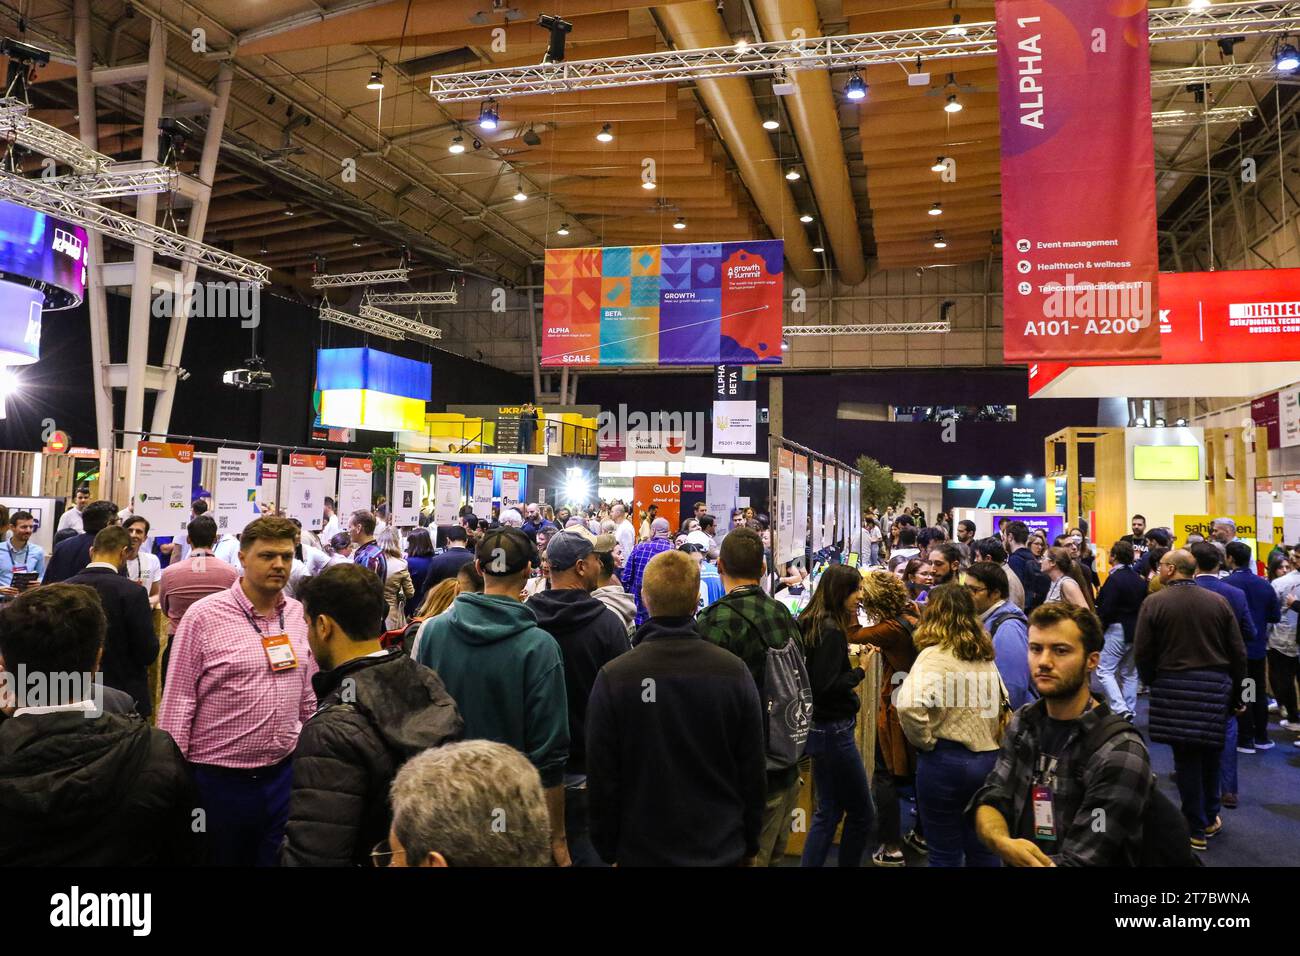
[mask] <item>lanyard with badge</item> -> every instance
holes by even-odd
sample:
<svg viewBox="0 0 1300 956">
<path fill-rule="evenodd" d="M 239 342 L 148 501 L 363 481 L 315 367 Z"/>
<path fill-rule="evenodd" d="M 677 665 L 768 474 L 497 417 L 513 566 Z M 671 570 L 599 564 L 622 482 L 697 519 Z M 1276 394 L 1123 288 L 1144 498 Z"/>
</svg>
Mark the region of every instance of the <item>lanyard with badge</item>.
<svg viewBox="0 0 1300 956">
<path fill-rule="evenodd" d="M 1036 782 L 1031 788 L 1034 834 L 1037 840 L 1055 842 L 1057 838 L 1053 806 L 1054 787 L 1056 779 L 1057 757 L 1040 753 L 1034 778 Z M 1084 712 L 1090 711 L 1096 702 L 1090 700 L 1089 705 Z"/>
<path fill-rule="evenodd" d="M 23 563 L 19 565 L 11 544 L 7 543 L 5 545 L 11 564 L 11 572 L 25 573 L 28 569 L 27 562 L 30 550 L 30 543 L 21 550 L 24 556 Z"/>
<path fill-rule="evenodd" d="M 279 613 L 279 633 L 274 635 L 264 635 L 252 614 L 245 612 L 250 624 L 260 639 L 272 674 L 297 668 L 298 664 L 291 642 L 285 630 L 284 614 L 282 609 Z"/>
</svg>

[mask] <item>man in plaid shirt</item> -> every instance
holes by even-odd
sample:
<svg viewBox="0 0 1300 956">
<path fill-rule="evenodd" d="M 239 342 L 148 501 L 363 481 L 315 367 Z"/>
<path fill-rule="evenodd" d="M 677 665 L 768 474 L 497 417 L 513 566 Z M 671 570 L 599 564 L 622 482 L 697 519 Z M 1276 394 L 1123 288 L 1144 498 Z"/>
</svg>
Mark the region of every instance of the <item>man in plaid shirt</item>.
<svg viewBox="0 0 1300 956">
<path fill-rule="evenodd" d="M 1029 618 L 1029 664 L 1040 699 L 1019 709 L 1007 730 L 995 767 L 968 807 L 981 840 L 1011 866 L 1134 866 L 1142 833 L 1142 816 L 1153 785 L 1149 755 L 1135 728 L 1100 734 L 1101 744 L 1094 749 L 1087 743 L 1094 730 L 1113 715 L 1107 706 L 1090 695 L 1090 677 L 1097 667 L 1103 643 L 1102 625 L 1091 610 L 1063 603 L 1040 605 Z"/>
<path fill-rule="evenodd" d="M 783 648 L 791 639 L 802 645 L 802 635 L 788 608 L 765 593 L 759 583 L 764 567 L 764 545 L 758 533 L 748 528 L 736 528 L 727 534 L 720 547 L 718 570 L 727 593 L 704 609 L 697 617 L 696 630 L 705 639 L 733 653 L 745 663 L 755 681 L 760 698 L 764 700 L 764 673 L 768 648 Z M 799 765 L 767 768 L 766 796 L 756 866 L 774 865 L 783 856 L 801 786 Z"/>
<path fill-rule="evenodd" d="M 650 616 L 642 599 L 642 581 L 646 565 L 658 554 L 667 551 L 673 550 L 673 545 L 669 537 L 669 522 L 663 518 L 656 518 L 651 524 L 651 538 L 635 547 L 624 565 L 621 580 L 624 588 L 636 599 L 636 614 L 635 623 L 638 628 L 647 621 Z"/>
</svg>

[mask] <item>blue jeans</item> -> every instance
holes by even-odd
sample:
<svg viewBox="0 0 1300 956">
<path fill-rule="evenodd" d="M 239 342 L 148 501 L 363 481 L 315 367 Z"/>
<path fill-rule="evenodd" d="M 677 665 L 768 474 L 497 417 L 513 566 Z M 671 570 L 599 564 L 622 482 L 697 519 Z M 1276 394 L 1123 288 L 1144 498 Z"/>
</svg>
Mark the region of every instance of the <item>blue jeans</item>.
<svg viewBox="0 0 1300 956">
<path fill-rule="evenodd" d="M 923 822 L 929 850 L 929 867 L 999 867 L 1000 859 L 977 838 L 972 820 L 968 822 L 964 810 L 995 765 L 998 751 L 975 753 L 959 743 L 940 739 L 932 751 L 919 751 L 917 757 L 916 790 L 918 812 Z"/>
<path fill-rule="evenodd" d="M 1188 823 L 1191 837 L 1204 837 L 1206 828 L 1218 816 L 1221 806 L 1221 799 L 1219 789 L 1221 752 L 1216 748 L 1190 745 L 1174 744 L 1172 748 L 1178 789 L 1180 794 L 1182 812 Z"/>
<path fill-rule="evenodd" d="M 1219 777 L 1220 793 L 1238 794 L 1238 754 L 1236 749 L 1239 739 L 1238 721 L 1235 716 L 1231 715 L 1227 718 L 1224 747 L 1220 758 Z"/>
<path fill-rule="evenodd" d="M 1137 674 L 1132 644 L 1125 642 L 1122 624 L 1109 625 L 1105 633 L 1104 644 L 1096 674 L 1098 687 L 1112 712 L 1119 715 L 1136 714 Z"/>
<path fill-rule="evenodd" d="M 860 867 L 874 816 L 867 773 L 854 739 L 855 718 L 848 718 L 838 721 L 815 721 L 808 738 L 805 754 L 812 757 L 816 806 L 800 865 L 807 867 L 819 867 L 825 864 L 840 818 L 844 819 L 837 864 L 842 867 Z"/>
</svg>

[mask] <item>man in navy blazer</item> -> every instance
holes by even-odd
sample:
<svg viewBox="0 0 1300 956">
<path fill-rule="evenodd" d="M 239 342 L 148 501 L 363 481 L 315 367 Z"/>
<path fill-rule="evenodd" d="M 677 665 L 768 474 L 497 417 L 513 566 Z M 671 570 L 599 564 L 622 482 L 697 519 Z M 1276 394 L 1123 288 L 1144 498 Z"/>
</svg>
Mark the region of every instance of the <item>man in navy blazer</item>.
<svg viewBox="0 0 1300 956">
<path fill-rule="evenodd" d="M 118 525 L 111 525 L 95 534 L 88 566 L 65 583 L 89 586 L 98 593 L 108 624 L 100 668 L 105 686 L 125 692 L 135 698 L 137 711 L 146 718 L 151 714 L 152 704 L 147 675 L 148 669 L 158 655 L 159 643 L 146 590 L 134 581 L 120 574 L 130 542 L 129 534 Z"/>
<path fill-rule="evenodd" d="M 1274 745 L 1267 733 L 1269 717 L 1268 696 L 1265 692 L 1268 626 L 1281 620 L 1281 608 L 1278 596 L 1269 582 L 1255 574 L 1253 558 L 1249 546 L 1239 540 L 1226 544 L 1226 564 L 1230 572 L 1223 582 L 1241 590 L 1245 598 L 1255 633 L 1254 639 L 1246 641 L 1248 679 L 1252 680 L 1255 691 L 1254 700 L 1247 704 L 1245 713 L 1239 717 L 1239 741 L 1242 748 L 1271 749 Z"/>
<path fill-rule="evenodd" d="M 49 558 L 42 583 L 49 584 L 64 582 L 83 571 L 91 560 L 90 553 L 96 534 L 104 528 L 119 523 L 117 505 L 110 501 L 102 500 L 88 504 L 82 513 L 83 532 L 56 544 Z"/>
</svg>

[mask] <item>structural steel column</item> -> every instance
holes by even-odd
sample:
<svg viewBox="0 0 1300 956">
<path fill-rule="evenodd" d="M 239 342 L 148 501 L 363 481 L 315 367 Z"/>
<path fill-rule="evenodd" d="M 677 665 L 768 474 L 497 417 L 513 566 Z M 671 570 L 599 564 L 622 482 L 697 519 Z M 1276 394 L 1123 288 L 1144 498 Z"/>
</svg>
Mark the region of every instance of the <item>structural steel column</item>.
<svg viewBox="0 0 1300 956">
<path fill-rule="evenodd" d="M 130 303 L 130 318 L 127 361 L 128 376 L 124 420 L 125 432 L 138 431 L 142 428 L 150 324 L 153 251 L 149 245 L 135 245 L 133 258 L 135 270 Z M 158 125 L 161 118 L 164 94 L 166 51 L 166 28 L 160 20 L 152 19 L 150 23 L 150 38 L 142 135 L 141 160 L 155 163 L 158 159 Z M 149 225 L 156 224 L 157 194 L 146 194 L 138 197 L 136 217 Z"/>
<path fill-rule="evenodd" d="M 198 242 L 203 239 L 227 111 L 234 68 L 228 60 L 221 64 L 216 81 L 216 99 L 209 116 L 198 174 L 203 187 L 201 195 L 193 202 L 187 235 Z M 165 377 L 163 389 L 158 393 L 155 404 L 152 430 L 158 438 L 168 431 L 177 381 L 177 371 L 181 362 L 190 306 L 190 290 L 197 274 L 197 264 L 187 260 L 182 266 L 181 275 L 183 294 L 179 300 L 173 302 L 173 311 L 163 364 Z M 260 322 L 260 305 L 257 316 L 250 317 Z M 243 296 L 238 296 L 237 301 L 243 302 Z M 235 317 L 227 316 L 225 322 Z"/>
<path fill-rule="evenodd" d="M 110 362 L 106 298 L 99 271 L 102 263 L 102 238 L 96 230 L 87 230 L 88 261 L 86 295 L 89 314 L 93 393 L 96 427 L 96 446 L 102 449 L 112 449 L 113 408 L 112 392 L 106 382 L 105 367 Z M 81 142 L 87 146 L 98 151 L 98 138 L 95 88 L 92 79 L 93 53 L 91 41 L 91 17 L 89 0 L 74 0 L 74 25 L 77 77 L 78 110 Z"/>
</svg>

